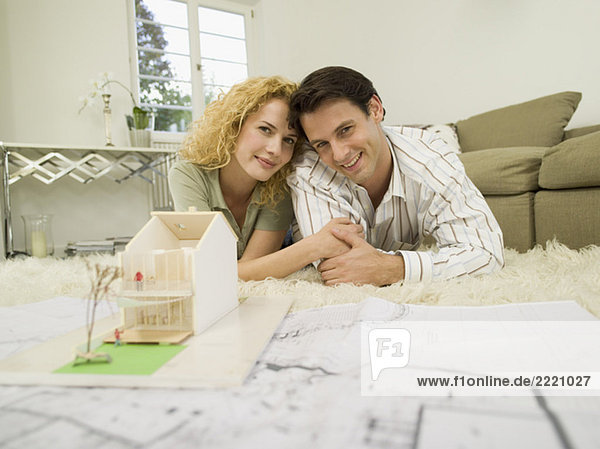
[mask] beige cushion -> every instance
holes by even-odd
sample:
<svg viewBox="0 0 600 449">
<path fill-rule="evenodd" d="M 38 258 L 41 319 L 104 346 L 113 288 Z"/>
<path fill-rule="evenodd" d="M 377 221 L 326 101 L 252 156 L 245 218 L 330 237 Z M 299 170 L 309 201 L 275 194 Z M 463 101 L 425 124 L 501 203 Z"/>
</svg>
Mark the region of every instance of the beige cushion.
<svg viewBox="0 0 600 449">
<path fill-rule="evenodd" d="M 448 145 L 448 149 L 458 154 L 461 152 L 455 125 L 453 124 L 410 124 L 408 125 L 399 125 L 401 126 L 420 129 L 425 130 L 432 133 L 443 141 Z"/>
<path fill-rule="evenodd" d="M 600 125 L 594 125 L 592 126 L 582 127 L 566 130 L 565 131 L 564 140 L 565 140 L 577 137 L 588 134 L 593 132 L 600 131 Z"/>
<path fill-rule="evenodd" d="M 521 146 L 553 146 L 562 141 L 564 134 L 564 129 L 577 107 L 581 99 L 581 93 L 575 92 L 564 92 L 487 112 L 456 123 L 461 148 L 462 152 L 491 148 L 499 148 Z"/>
<path fill-rule="evenodd" d="M 543 158 L 540 170 L 539 185 L 545 189 L 561 189 L 600 186 L 600 131 L 566 140 L 550 149 Z"/>
<path fill-rule="evenodd" d="M 467 153 L 463 153 L 459 156 L 465 167 L 466 173 L 480 191 L 485 195 L 508 195 L 534 191 L 538 191 L 538 175 L 543 156 L 548 148 L 534 147 L 517 147 L 515 148 L 504 148 L 483 150 Z"/>
</svg>

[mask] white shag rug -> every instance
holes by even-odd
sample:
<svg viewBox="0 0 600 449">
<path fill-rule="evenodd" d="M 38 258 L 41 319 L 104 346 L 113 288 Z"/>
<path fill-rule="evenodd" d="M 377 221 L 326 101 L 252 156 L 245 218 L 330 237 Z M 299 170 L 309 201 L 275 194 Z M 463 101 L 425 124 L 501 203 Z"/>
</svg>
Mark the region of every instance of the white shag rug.
<svg viewBox="0 0 600 449">
<path fill-rule="evenodd" d="M 296 299 L 291 311 L 336 304 L 359 302 L 370 295 L 401 303 L 436 305 L 460 305 L 475 306 L 527 302 L 566 300 L 574 300 L 600 319 L 600 246 L 592 246 L 579 250 L 571 250 L 556 242 L 548 242 L 545 250 L 539 246 L 522 255 L 513 250 L 506 250 L 506 265 L 504 269 L 492 275 L 443 281 L 408 284 L 399 283 L 386 287 L 342 285 L 330 288 L 322 284 L 318 272 L 313 268 L 306 268 L 282 280 L 270 279 L 263 281 L 239 282 L 239 297 L 270 295 L 294 295 Z M 34 302 L 58 296 L 86 297 L 89 285 L 85 264 L 81 258 L 72 258 L 63 260 L 48 258 L 42 259 L 29 258 L 18 260 L 8 260 L 0 263 L 0 307 Z M 91 263 L 116 264 L 118 259 L 113 256 L 91 256 L 87 258 Z"/>
</svg>

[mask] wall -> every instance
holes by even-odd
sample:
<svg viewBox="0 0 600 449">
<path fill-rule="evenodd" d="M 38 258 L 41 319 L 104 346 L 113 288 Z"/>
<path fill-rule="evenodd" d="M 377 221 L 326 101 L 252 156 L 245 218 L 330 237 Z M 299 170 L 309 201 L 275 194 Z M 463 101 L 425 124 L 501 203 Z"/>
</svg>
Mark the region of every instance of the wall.
<svg viewBox="0 0 600 449">
<path fill-rule="evenodd" d="M 130 78 L 126 0 L 54 0 L 50 2 L 39 0 L 0 0 L 0 54 L 3 65 L 0 92 L 0 141 L 15 142 L 90 145 L 104 145 L 103 113 L 99 102 L 78 113 L 82 97 L 90 92 L 90 80 L 97 79 L 101 72 L 112 72 L 114 78 L 128 85 Z M 147 220 L 149 215 L 148 184 L 138 179 L 129 180 L 119 185 L 107 178 L 84 185 L 66 177 L 48 187 L 29 176 L 11 186 L 13 225 L 16 249 L 24 248 L 22 214 L 47 213 L 54 215 L 53 227 L 56 246 L 60 249 L 69 241 L 83 239 L 101 239 L 111 236 L 133 235 Z M 132 104 L 127 92 L 119 88 L 112 88 L 113 142 L 117 145 L 128 145 L 124 115 L 130 111 Z"/>
<path fill-rule="evenodd" d="M 327 65 L 346 65 L 363 72 L 374 81 L 387 109 L 386 123 L 435 123 L 455 121 L 494 108 L 565 90 L 583 91 L 583 98 L 570 126 L 585 126 L 600 122 L 600 85 L 597 81 L 600 65 L 598 57 L 600 2 L 593 0 L 424 0 L 420 1 L 398 0 L 347 0 L 343 2 L 314 0 L 263 0 L 259 3 L 261 39 L 261 60 L 264 73 L 283 73 L 293 79 L 300 79 L 314 69 Z"/>
</svg>

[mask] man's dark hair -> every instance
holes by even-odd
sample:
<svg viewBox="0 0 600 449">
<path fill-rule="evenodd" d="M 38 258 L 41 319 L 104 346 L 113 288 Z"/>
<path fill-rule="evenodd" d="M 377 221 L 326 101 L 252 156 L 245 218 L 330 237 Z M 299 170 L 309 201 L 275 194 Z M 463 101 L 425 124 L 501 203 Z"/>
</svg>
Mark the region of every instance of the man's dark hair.
<svg viewBox="0 0 600 449">
<path fill-rule="evenodd" d="M 360 73 L 350 68 L 338 66 L 330 66 L 314 71 L 303 79 L 298 89 L 292 95 L 290 101 L 290 123 L 300 132 L 304 133 L 300 123 L 300 115 L 313 112 L 326 101 L 336 99 L 346 99 L 361 109 L 365 114 L 369 116 L 369 102 L 374 94 L 381 100 L 379 95 L 370 80 Z"/>
</svg>

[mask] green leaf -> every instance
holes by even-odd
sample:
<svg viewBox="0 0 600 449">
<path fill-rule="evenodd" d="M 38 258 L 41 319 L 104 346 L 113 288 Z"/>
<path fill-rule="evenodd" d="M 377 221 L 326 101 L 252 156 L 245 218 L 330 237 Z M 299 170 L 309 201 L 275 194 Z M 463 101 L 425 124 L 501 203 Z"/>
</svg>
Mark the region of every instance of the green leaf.
<svg viewBox="0 0 600 449">
<path fill-rule="evenodd" d="M 149 112 L 144 110 L 139 107 L 135 106 L 133 109 L 133 120 L 135 129 L 146 129 L 149 125 Z"/>
<path fill-rule="evenodd" d="M 126 121 L 128 129 L 130 130 L 134 129 L 134 120 L 132 116 L 130 115 L 126 115 Z"/>
</svg>

